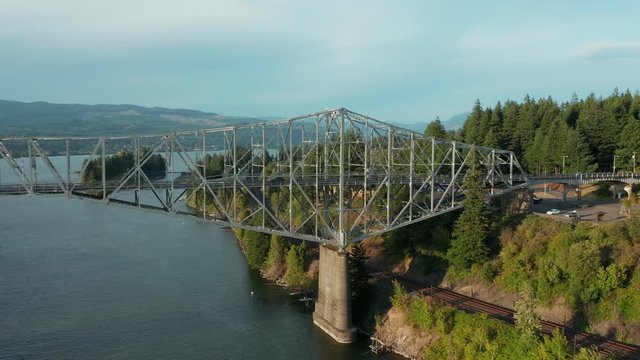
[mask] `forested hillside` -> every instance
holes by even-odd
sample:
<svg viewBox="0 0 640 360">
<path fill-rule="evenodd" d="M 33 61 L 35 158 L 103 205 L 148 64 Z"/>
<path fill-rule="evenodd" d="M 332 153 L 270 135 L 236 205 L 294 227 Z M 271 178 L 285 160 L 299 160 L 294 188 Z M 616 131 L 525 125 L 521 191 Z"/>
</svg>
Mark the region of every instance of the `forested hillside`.
<svg viewBox="0 0 640 360">
<path fill-rule="evenodd" d="M 494 107 L 484 107 L 477 100 L 463 128 L 456 132 L 448 132 L 446 136 L 464 142 L 512 150 L 526 169 L 531 173 L 545 173 L 562 172 L 563 156 L 567 172 L 612 171 L 615 154 L 616 170 L 631 170 L 633 165 L 632 158 L 635 150 L 640 157 L 640 95 L 637 91 L 633 94 L 628 90 L 621 94 L 617 89 L 609 96 L 604 98 L 591 95 L 584 99 L 579 99 L 575 94 L 569 102 L 559 103 L 550 97 L 537 99 L 526 96 L 522 102 L 508 100 L 503 104 L 499 102 Z M 444 134 L 433 122 L 427 129 L 427 135 Z"/>
<path fill-rule="evenodd" d="M 226 116 L 217 114 L 183 109 L 151 108 L 132 105 L 100 105 L 56 104 L 41 102 L 28 103 L 0 100 L 0 136 L 84 136 L 158 134 L 179 131 L 214 127 L 224 125 L 260 121 L 256 119 Z"/>
</svg>

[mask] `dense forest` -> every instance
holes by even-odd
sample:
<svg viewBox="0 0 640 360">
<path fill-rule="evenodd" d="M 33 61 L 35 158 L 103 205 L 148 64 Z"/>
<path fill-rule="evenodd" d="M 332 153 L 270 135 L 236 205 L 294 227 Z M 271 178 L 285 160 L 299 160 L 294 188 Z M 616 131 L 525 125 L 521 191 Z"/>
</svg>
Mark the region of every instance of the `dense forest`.
<svg viewBox="0 0 640 360">
<path fill-rule="evenodd" d="M 633 170 L 634 152 L 640 157 L 640 93 L 633 94 L 628 90 L 621 94 L 616 88 L 610 96 L 603 98 L 592 94 L 584 99 L 579 99 L 575 94 L 570 101 L 559 103 L 550 97 L 537 99 L 527 96 L 520 102 L 508 100 L 503 104 L 499 102 L 493 107 L 484 107 L 477 100 L 472 111 L 461 130 L 446 132 L 438 119 L 429 124 L 424 133 L 428 136 L 436 136 L 469 143 L 512 150 L 529 173 L 560 173 L 564 162 L 566 172 L 611 171 L 615 165 L 616 171 Z"/>
<path fill-rule="evenodd" d="M 135 159 L 133 151 L 120 151 L 113 155 L 105 157 L 105 170 L 106 180 L 108 180 L 121 176 L 134 166 Z M 160 154 L 153 154 L 142 166 L 143 172 L 148 176 L 154 178 L 161 178 L 165 177 L 167 168 L 165 159 Z M 102 158 L 98 158 L 90 160 L 81 176 L 83 183 L 89 183 L 98 182 L 102 181 Z M 149 149 L 143 149 L 142 158 L 148 153 Z"/>
</svg>

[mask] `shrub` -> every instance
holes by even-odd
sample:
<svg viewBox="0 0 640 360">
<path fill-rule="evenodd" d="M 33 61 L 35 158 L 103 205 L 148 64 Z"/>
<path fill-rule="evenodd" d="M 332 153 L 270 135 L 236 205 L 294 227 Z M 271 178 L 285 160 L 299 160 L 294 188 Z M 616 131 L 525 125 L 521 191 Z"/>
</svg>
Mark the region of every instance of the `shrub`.
<svg viewBox="0 0 640 360">
<path fill-rule="evenodd" d="M 428 329 L 432 327 L 435 321 L 433 310 L 429 301 L 425 298 L 415 298 L 410 301 L 408 308 L 408 314 L 409 322 L 413 325 L 423 329 Z"/>
<path fill-rule="evenodd" d="M 409 303 L 409 296 L 406 292 L 404 288 L 397 280 L 392 280 L 393 289 L 393 293 L 391 297 L 391 302 L 392 306 L 401 309 L 406 310 Z"/>
</svg>

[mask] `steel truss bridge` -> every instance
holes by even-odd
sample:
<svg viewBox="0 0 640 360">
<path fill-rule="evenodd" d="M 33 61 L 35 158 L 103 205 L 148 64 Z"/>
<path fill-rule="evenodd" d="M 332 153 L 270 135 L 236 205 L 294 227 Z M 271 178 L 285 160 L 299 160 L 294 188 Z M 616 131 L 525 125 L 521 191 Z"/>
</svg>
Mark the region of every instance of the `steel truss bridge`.
<svg viewBox="0 0 640 360">
<path fill-rule="evenodd" d="M 69 197 L 86 197 L 109 203 L 115 203 L 162 211 L 171 214 L 191 214 L 180 207 L 179 200 L 187 198 L 203 210 L 195 215 L 235 227 L 333 245 L 340 249 L 365 238 L 412 224 L 461 207 L 464 196 L 462 185 L 472 158 L 476 158 L 484 169 L 487 197 L 527 186 L 527 177 L 512 152 L 428 137 L 384 123 L 345 109 L 335 109 L 285 120 L 165 134 L 119 137 L 26 137 L 0 138 L 0 195 L 64 194 Z M 124 174 L 111 167 L 111 156 L 123 151 L 133 156 Z M 159 156 L 166 165 L 166 173 L 151 173 L 147 164 L 157 160 Z M 92 171 L 93 176 L 86 176 L 86 171 Z"/>
</svg>

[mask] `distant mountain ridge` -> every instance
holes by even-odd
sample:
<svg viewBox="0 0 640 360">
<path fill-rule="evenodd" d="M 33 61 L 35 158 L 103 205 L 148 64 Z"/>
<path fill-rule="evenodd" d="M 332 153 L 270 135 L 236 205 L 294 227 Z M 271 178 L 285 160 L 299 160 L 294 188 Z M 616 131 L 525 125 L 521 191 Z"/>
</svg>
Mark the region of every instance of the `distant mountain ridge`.
<svg viewBox="0 0 640 360">
<path fill-rule="evenodd" d="M 227 116 L 206 112 L 184 109 L 171 109 L 159 107 L 146 107 L 134 105 L 101 105 L 57 104 L 39 101 L 30 103 L 4 100 L 0 100 L 0 136 L 52 136 L 123 135 L 154 134 L 205 128 L 260 121 L 255 118 Z"/>
<path fill-rule="evenodd" d="M 448 120 L 443 122 L 443 126 L 448 130 L 456 130 L 462 127 L 471 113 L 469 112 L 463 112 L 465 113 L 460 113 L 453 116 Z"/>
<path fill-rule="evenodd" d="M 55 104 L 41 101 L 33 102 L 24 102 L 0 100 L 0 137 L 21 136 L 107 136 L 159 134 L 247 123 L 278 120 L 285 117 L 272 116 L 254 117 L 226 116 L 215 113 L 184 109 L 175 109 L 160 107 L 147 107 L 126 104 L 114 105 Z M 448 130 L 461 128 L 468 116 L 469 112 L 456 115 L 442 124 Z M 426 128 L 428 121 L 416 123 L 391 122 L 395 125 L 421 134 Z"/>
<path fill-rule="evenodd" d="M 470 114 L 470 112 L 464 112 L 453 116 L 447 120 L 441 120 L 442 124 L 446 130 L 456 130 L 462 127 Z M 430 121 L 424 121 L 426 122 L 410 123 L 392 122 L 392 124 L 405 129 L 414 131 L 419 133 L 423 133 Z"/>
</svg>

